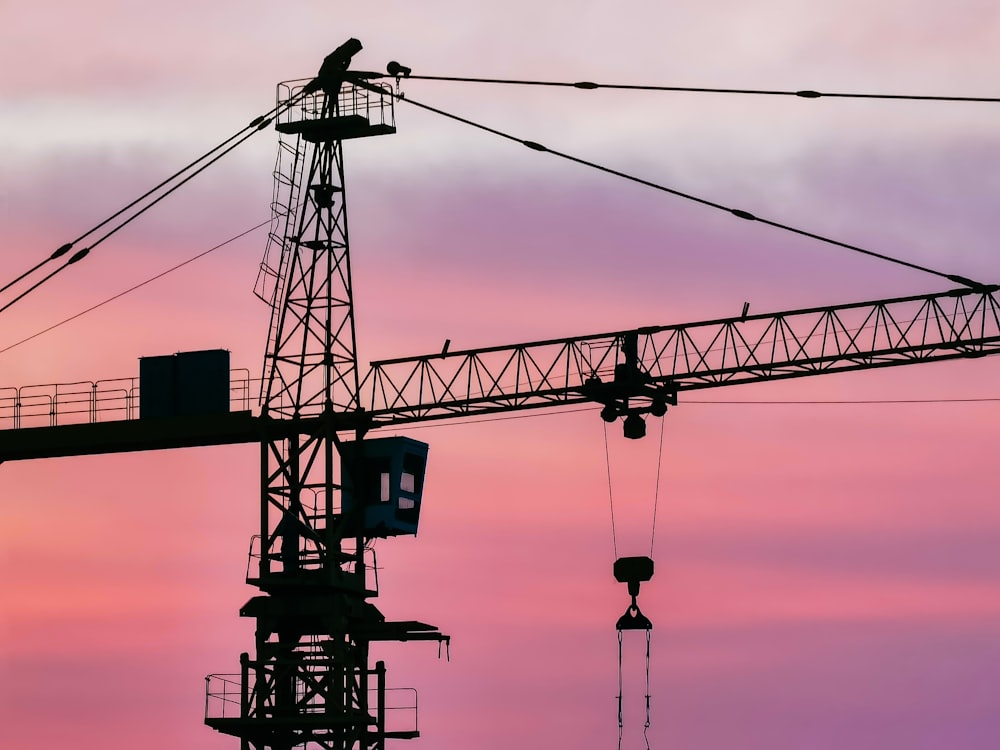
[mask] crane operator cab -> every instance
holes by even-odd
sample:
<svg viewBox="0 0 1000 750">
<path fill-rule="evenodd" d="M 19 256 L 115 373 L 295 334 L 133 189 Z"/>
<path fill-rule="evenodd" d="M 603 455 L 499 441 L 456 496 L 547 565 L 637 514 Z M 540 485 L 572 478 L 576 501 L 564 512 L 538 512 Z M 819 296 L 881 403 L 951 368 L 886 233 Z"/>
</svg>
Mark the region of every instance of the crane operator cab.
<svg viewBox="0 0 1000 750">
<path fill-rule="evenodd" d="M 349 525 L 367 537 L 384 537 L 409 534 L 416 535 L 417 531 L 428 450 L 427 444 L 401 436 L 343 443 L 340 447 L 342 485 L 342 512 Z"/>
</svg>

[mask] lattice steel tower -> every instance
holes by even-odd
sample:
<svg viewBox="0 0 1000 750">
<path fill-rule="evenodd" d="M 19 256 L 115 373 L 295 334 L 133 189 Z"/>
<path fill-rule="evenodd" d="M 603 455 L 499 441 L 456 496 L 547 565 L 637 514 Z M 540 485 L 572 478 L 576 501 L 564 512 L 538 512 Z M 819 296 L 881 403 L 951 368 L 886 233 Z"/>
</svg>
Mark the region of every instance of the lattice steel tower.
<svg viewBox="0 0 1000 750">
<path fill-rule="evenodd" d="M 383 748 L 385 739 L 417 737 L 415 699 L 389 702 L 384 663 L 370 664 L 369 645 L 379 640 L 449 640 L 434 627 L 417 622 L 388 622 L 368 599 L 378 594 L 370 541 L 376 537 L 416 532 L 427 445 L 403 438 L 361 441 L 371 423 L 360 406 L 343 161 L 343 140 L 395 133 L 391 91 L 346 68 L 361 44 L 352 39 L 328 57 L 315 80 L 279 84 L 277 129 L 282 136 L 275 176 L 274 219 L 256 292 L 273 307 L 262 383 L 260 535 L 253 540 L 247 581 L 262 590 L 241 609 L 241 615 L 256 619 L 255 655 L 242 654 L 240 675 L 208 677 L 209 726 L 242 739 L 242 748 Z M 387 711 L 401 720 L 387 726 Z"/>
</svg>

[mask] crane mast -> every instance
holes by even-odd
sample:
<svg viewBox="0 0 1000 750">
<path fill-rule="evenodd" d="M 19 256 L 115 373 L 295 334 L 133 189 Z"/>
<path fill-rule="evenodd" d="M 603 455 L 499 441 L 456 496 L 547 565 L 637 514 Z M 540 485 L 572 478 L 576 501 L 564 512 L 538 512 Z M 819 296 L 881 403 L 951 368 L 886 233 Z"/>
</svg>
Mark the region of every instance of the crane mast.
<svg viewBox="0 0 1000 750">
<path fill-rule="evenodd" d="M 343 140 L 394 133 L 391 96 L 376 86 L 362 88 L 344 77 L 353 49 L 350 42 L 328 58 L 316 80 L 279 84 L 277 130 L 287 139 L 276 179 L 285 196 L 276 202 L 276 225 L 286 229 L 272 234 L 257 292 L 273 306 L 262 383 L 260 533 L 252 542 L 249 582 L 262 591 L 241 609 L 241 615 L 256 620 L 255 654 L 242 653 L 240 678 L 209 677 L 209 698 L 223 709 L 206 718 L 210 727 L 241 738 L 245 748 L 284 750 L 299 746 L 336 750 L 382 748 L 386 739 L 416 737 L 416 723 L 401 730 L 386 727 L 386 672 L 384 663 L 369 664 L 372 640 L 448 640 L 434 628 L 417 622 L 389 623 L 367 599 L 377 595 L 368 543 L 375 537 L 403 531 L 365 526 L 370 471 L 379 487 L 387 481 L 365 454 L 364 423 L 353 420 L 354 441 L 345 442 L 337 435 L 360 404 L 344 175 Z"/>
</svg>

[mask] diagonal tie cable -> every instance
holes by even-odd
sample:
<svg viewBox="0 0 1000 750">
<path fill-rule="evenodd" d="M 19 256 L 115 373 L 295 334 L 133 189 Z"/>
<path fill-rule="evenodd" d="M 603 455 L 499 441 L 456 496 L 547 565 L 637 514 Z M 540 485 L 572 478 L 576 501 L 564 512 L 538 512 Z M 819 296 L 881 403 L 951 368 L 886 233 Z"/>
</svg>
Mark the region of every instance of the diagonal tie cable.
<svg viewBox="0 0 1000 750">
<path fill-rule="evenodd" d="M 808 99 L 827 98 L 854 98 L 858 99 L 982 103 L 1000 103 L 1000 97 L 945 95 L 888 94 L 844 92 L 822 92 L 810 89 L 793 90 L 674 86 L 634 84 L 605 84 L 588 81 L 578 81 L 574 82 L 542 80 L 420 75 L 408 74 L 403 76 L 409 80 L 425 80 L 430 81 L 569 88 L 588 90 L 598 89 L 682 93 L 704 93 L 795 97 Z M 396 77 L 390 74 L 381 77 Z"/>
<path fill-rule="evenodd" d="M 79 243 L 123 216 L 122 220 L 113 226 L 86 247 L 76 251 L 61 265 L 48 273 L 1 307 L 0 313 L 6 310 L 71 265 L 78 262 L 88 255 L 90 251 L 143 214 L 213 164 L 243 143 L 256 133 L 266 128 L 276 118 L 293 106 L 304 94 L 300 93 L 250 121 L 247 125 L 225 140 L 161 181 L 156 185 L 71 241 L 59 247 L 50 255 L 0 288 L 1 294 L 34 274 L 48 264 L 65 256 Z"/>
<path fill-rule="evenodd" d="M 987 290 L 986 285 L 959 275 L 946 273 L 935 269 L 837 240 L 759 216 L 738 208 L 734 208 L 672 188 L 593 162 L 547 147 L 537 142 L 520 138 L 502 131 L 423 103 L 399 94 L 398 99 L 414 106 L 522 145 L 535 151 L 548 153 L 563 159 L 687 200 L 728 213 L 743 220 L 754 221 L 838 247 L 912 269 L 940 277 L 977 291 Z"/>
</svg>

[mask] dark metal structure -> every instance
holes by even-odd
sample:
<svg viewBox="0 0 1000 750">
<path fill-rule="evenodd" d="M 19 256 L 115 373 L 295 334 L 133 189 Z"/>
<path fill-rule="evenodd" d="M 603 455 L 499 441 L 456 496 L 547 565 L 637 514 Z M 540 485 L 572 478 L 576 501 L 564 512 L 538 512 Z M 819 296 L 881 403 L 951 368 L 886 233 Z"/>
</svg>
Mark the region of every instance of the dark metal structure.
<svg viewBox="0 0 1000 750">
<path fill-rule="evenodd" d="M 938 293 L 567 338 L 424 355 L 373 362 L 360 387 L 361 408 L 333 414 L 335 430 L 360 430 L 501 412 L 598 402 L 605 404 L 604 418 L 662 413 L 683 391 L 991 355 L 1000 352 L 1000 285 L 979 290 L 957 289 Z M 138 388 L 134 380 L 126 378 L 89 383 L 0 389 L 0 460 L 7 460 L 235 443 L 257 442 L 265 424 L 272 435 L 316 433 L 331 417 L 303 416 L 287 420 L 252 416 L 245 395 L 248 380 L 233 385 L 235 405 L 242 410 L 208 417 L 183 417 L 147 422 L 137 419 Z"/>
<path fill-rule="evenodd" d="M 366 405 L 376 424 L 394 424 L 595 401 L 607 405 L 606 418 L 652 413 L 660 417 L 681 391 L 993 354 L 1000 351 L 1000 309 L 997 295 L 1000 285 L 977 290 L 961 289 L 939 293 L 633 330 L 374 362 L 366 380 L 371 396 Z"/>
<path fill-rule="evenodd" d="M 343 152 L 344 140 L 394 133 L 393 93 L 362 73 L 347 70 L 361 44 L 352 39 L 328 57 L 316 78 L 279 86 L 279 149 L 272 229 L 256 291 L 272 308 L 258 415 L 247 409 L 192 414 L 180 409 L 143 417 L 136 386 L 106 390 L 99 387 L 0 389 L 0 461 L 243 442 L 260 443 L 260 530 L 252 545 L 248 581 L 260 590 L 239 612 L 257 623 L 254 650 L 239 656 L 239 673 L 208 677 L 206 724 L 240 739 L 242 748 L 382 749 L 387 739 L 417 737 L 415 694 L 389 690 L 384 662 L 371 663 L 371 645 L 380 641 L 449 641 L 437 628 L 417 621 L 388 622 L 370 600 L 378 594 L 370 542 L 375 538 L 416 532 L 427 452 L 424 444 L 402 438 L 366 439 L 371 430 L 391 425 L 592 402 L 603 405 L 601 416 L 609 422 L 622 418 L 627 437 L 642 437 L 647 413 L 661 418 L 682 391 L 1000 353 L 1000 286 L 776 313 L 380 361 L 362 379 L 356 353 Z M 619 571 L 634 598 L 640 582 L 652 576 L 652 560 L 635 558 L 633 568 Z M 628 628 L 649 629 L 633 615 Z M 396 725 L 389 715 L 413 718 Z"/>
<path fill-rule="evenodd" d="M 260 533 L 252 549 L 252 569 L 247 580 L 262 591 L 242 608 L 240 615 L 256 619 L 255 654 L 242 654 L 239 682 L 218 676 L 209 678 L 209 726 L 240 738 L 244 747 L 286 750 L 296 746 L 323 748 L 383 748 L 387 738 L 417 737 L 416 720 L 401 730 L 386 726 L 387 689 L 385 663 L 371 664 L 369 650 L 373 640 L 448 640 L 436 628 L 417 622 L 388 622 L 368 599 L 378 595 L 367 548 L 371 538 L 397 532 L 390 513 L 381 527 L 367 526 L 366 506 L 389 501 L 368 489 L 386 487 L 410 489 L 411 511 L 417 508 L 412 492 L 424 474 L 424 457 L 416 447 L 394 452 L 411 458 L 408 467 L 384 468 L 365 451 L 366 422 L 356 418 L 360 403 L 344 177 L 343 140 L 393 133 L 391 91 L 347 79 L 346 68 L 360 45 L 352 41 L 327 58 L 317 79 L 279 86 L 278 131 L 287 139 L 281 154 L 291 157 L 277 168 L 276 220 L 257 292 L 271 304 L 272 315 L 262 383 L 260 424 L 261 466 Z M 236 687 L 239 711 L 226 714 L 230 687 Z M 346 429 L 354 433 L 349 455 L 339 435 Z M 349 483 L 355 501 L 348 505 L 344 491 Z"/>
</svg>

